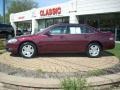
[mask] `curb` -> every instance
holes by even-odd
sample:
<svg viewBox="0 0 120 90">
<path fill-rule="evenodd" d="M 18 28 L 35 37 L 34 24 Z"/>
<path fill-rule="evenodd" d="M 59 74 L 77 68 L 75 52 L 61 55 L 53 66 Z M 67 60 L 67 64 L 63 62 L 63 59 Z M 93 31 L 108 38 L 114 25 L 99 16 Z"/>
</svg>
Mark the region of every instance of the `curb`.
<svg viewBox="0 0 120 90">
<path fill-rule="evenodd" d="M 0 83 L 2 83 L 18 86 L 28 87 L 37 88 L 60 88 L 60 84 L 59 86 L 60 83 L 60 80 L 58 79 L 49 79 L 35 78 L 23 77 L 8 75 L 0 72 Z"/>
<path fill-rule="evenodd" d="M 18 86 L 29 87 L 33 88 L 37 88 L 52 89 L 61 89 L 60 83 L 60 79 L 50 79 L 34 78 L 23 77 L 8 75 L 0 72 L 0 83 L 13 85 Z M 119 82 L 120 82 L 120 73 L 115 74 L 107 75 L 95 77 L 90 77 L 86 79 L 88 84 L 89 84 L 90 88 L 91 87 L 101 86 L 113 84 Z"/>
<path fill-rule="evenodd" d="M 116 74 L 105 75 L 101 76 L 91 77 L 87 78 L 87 82 L 88 82 L 90 86 L 94 87 L 95 86 L 101 86 L 113 84 L 120 82 L 120 73 L 116 73 Z"/>
</svg>

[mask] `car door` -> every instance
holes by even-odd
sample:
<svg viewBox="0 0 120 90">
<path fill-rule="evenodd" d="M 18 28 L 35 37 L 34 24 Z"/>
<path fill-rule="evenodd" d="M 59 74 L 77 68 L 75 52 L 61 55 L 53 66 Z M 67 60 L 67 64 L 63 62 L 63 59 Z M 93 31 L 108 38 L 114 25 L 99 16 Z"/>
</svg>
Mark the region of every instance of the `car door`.
<svg viewBox="0 0 120 90">
<path fill-rule="evenodd" d="M 84 52 L 86 48 L 86 46 L 89 40 L 87 39 L 86 38 L 86 34 L 83 34 L 80 26 L 79 25 L 77 26 L 68 26 L 67 31 L 68 29 L 67 33 L 68 32 L 64 37 L 64 38 L 66 42 L 66 47 L 67 45 L 66 51 L 77 52 Z"/>
<path fill-rule="evenodd" d="M 53 52 L 58 52 L 62 51 L 62 52 L 66 51 L 66 47 L 68 47 L 64 44 L 66 43 L 65 38 L 64 40 L 66 30 L 66 26 L 57 26 L 52 28 L 46 33 L 50 33 L 43 36 L 45 37 L 41 40 L 43 41 L 40 41 L 39 45 L 40 43 L 40 51 L 44 53 Z"/>
</svg>

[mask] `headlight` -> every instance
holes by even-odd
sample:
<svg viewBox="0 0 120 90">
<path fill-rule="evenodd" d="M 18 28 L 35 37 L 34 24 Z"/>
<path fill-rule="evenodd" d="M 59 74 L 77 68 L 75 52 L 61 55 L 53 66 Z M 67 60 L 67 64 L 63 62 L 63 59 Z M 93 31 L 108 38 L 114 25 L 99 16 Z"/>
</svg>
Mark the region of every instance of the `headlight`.
<svg viewBox="0 0 120 90">
<path fill-rule="evenodd" d="M 17 39 L 12 39 L 8 40 L 8 43 L 16 43 L 17 41 Z"/>
</svg>

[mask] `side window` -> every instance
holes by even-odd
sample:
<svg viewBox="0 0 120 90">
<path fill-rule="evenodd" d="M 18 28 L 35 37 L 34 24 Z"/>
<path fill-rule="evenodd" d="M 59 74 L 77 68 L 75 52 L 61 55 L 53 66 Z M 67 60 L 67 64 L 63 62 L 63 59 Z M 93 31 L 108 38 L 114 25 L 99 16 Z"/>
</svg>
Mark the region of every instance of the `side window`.
<svg viewBox="0 0 120 90">
<path fill-rule="evenodd" d="M 92 28 L 85 26 L 81 26 L 81 33 L 84 33 L 82 34 L 87 33 L 94 33 L 95 32 Z"/>
<path fill-rule="evenodd" d="M 54 27 L 54 28 L 50 30 L 50 33 L 55 35 L 60 34 L 65 34 L 67 29 L 66 28 L 65 26 L 57 26 L 59 27 Z"/>
<path fill-rule="evenodd" d="M 70 34 L 81 34 L 81 28 L 79 27 L 69 27 Z"/>
</svg>

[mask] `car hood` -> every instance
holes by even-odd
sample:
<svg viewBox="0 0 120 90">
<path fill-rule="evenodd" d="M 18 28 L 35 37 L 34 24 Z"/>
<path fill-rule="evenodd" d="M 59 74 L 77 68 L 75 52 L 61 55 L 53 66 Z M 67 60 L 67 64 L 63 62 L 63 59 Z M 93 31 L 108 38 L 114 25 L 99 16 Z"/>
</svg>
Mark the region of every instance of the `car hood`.
<svg viewBox="0 0 120 90">
<path fill-rule="evenodd" d="M 16 36 L 16 38 L 23 38 L 26 37 L 24 38 L 28 37 L 32 37 L 36 35 L 22 35 L 20 36 Z"/>
<path fill-rule="evenodd" d="M 39 35 L 34 35 L 36 34 L 32 35 L 28 35 L 16 36 L 15 38 L 19 40 L 33 40 Z"/>
</svg>

